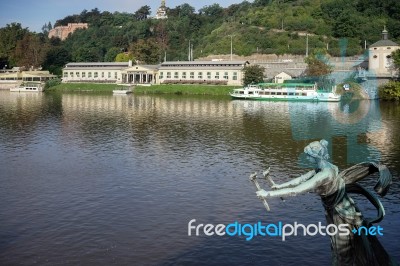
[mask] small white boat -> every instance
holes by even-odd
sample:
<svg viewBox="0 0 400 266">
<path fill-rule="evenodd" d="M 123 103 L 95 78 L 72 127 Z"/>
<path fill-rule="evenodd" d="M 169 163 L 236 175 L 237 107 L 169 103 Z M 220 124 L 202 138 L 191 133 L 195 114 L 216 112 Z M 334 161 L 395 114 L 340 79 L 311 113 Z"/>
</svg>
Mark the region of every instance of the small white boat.
<svg viewBox="0 0 400 266">
<path fill-rule="evenodd" d="M 44 85 L 41 83 L 24 83 L 19 86 L 20 87 L 10 88 L 10 92 L 40 92 L 44 91 Z"/>
<path fill-rule="evenodd" d="M 113 90 L 113 94 L 120 95 L 125 95 L 133 92 L 129 90 Z"/>
<path fill-rule="evenodd" d="M 128 87 L 130 88 L 124 89 L 117 89 L 113 90 L 113 94 L 118 95 L 124 95 L 132 93 L 132 88 Z"/>
<path fill-rule="evenodd" d="M 265 100 L 280 101 L 313 101 L 336 102 L 340 101 L 340 96 L 333 92 L 335 91 L 334 87 L 331 91 L 318 90 L 317 84 L 300 83 L 261 83 L 256 85 L 250 85 L 246 87 L 239 89 L 234 89 L 230 94 L 231 97 L 235 99 Z"/>
</svg>

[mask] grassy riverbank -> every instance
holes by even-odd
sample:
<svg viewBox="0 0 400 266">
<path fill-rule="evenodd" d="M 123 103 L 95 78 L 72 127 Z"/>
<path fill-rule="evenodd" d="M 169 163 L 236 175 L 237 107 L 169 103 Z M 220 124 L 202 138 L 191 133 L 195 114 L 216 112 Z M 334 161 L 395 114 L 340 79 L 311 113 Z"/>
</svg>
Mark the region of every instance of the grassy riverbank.
<svg viewBox="0 0 400 266">
<path fill-rule="evenodd" d="M 70 92 L 75 91 L 73 92 L 80 91 L 110 91 L 110 92 L 115 89 L 121 87 L 114 84 L 103 84 L 83 83 L 63 83 L 56 85 L 45 90 L 50 91 L 55 91 Z"/>
<path fill-rule="evenodd" d="M 207 85 L 153 85 L 151 86 L 136 86 L 133 91 L 136 94 L 166 94 L 189 95 L 228 95 L 229 91 L 238 87 L 229 86 Z M 115 89 L 122 88 L 128 88 L 123 86 L 119 86 L 115 84 L 105 84 L 83 83 L 62 83 L 57 85 L 50 87 L 46 90 L 51 91 L 73 92 L 106 91 L 111 91 Z"/>
<path fill-rule="evenodd" d="M 181 95 L 185 94 L 190 95 L 227 95 L 232 89 L 238 87 L 230 86 L 206 85 L 154 85 L 149 87 L 143 86 L 138 86 L 134 88 L 134 94 L 174 94 Z"/>
</svg>

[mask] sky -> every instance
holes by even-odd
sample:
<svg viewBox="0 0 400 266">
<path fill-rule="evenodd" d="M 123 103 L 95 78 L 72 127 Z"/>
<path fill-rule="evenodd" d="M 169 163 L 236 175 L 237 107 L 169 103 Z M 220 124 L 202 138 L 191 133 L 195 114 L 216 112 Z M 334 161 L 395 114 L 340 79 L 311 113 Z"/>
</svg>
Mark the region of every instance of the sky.
<svg viewBox="0 0 400 266">
<path fill-rule="evenodd" d="M 89 11 L 97 7 L 101 11 L 116 12 L 114 11 L 133 13 L 138 10 L 141 6 L 148 5 L 151 7 L 152 15 L 155 15 L 156 10 L 161 5 L 161 0 L 0 0 L 0 28 L 4 27 L 8 24 L 15 22 L 20 23 L 23 28 L 29 28 L 30 31 L 40 32 L 43 25 L 49 22 L 53 25 L 57 20 L 73 14 L 79 14 L 85 9 Z M 232 4 L 240 3 L 244 0 L 203 0 L 199 1 L 189 0 L 166 0 L 166 6 L 172 8 L 187 3 L 196 8 L 196 11 L 203 7 L 217 3 L 223 7 L 227 7 Z"/>
</svg>

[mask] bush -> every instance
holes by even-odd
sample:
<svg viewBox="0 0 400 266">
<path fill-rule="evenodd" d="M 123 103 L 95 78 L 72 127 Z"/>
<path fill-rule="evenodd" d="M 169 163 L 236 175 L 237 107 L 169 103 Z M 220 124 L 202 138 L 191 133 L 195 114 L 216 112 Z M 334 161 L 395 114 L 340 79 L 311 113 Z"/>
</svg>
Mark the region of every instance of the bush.
<svg viewBox="0 0 400 266">
<path fill-rule="evenodd" d="M 45 89 L 52 88 L 50 87 L 56 86 L 60 84 L 61 84 L 61 79 L 57 78 L 58 79 L 54 79 L 48 80 L 45 84 Z"/>
<path fill-rule="evenodd" d="M 390 81 L 390 82 L 384 85 L 381 85 L 379 88 L 379 95 L 380 99 L 389 101 L 393 101 L 394 100 L 399 101 L 400 99 L 400 82 Z"/>
</svg>

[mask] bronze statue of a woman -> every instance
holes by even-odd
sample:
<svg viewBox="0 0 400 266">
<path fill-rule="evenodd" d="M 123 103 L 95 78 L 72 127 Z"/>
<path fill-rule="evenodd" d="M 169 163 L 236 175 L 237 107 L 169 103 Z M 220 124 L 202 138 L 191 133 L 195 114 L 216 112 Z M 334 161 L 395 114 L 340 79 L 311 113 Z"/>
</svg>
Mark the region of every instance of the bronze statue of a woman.
<svg viewBox="0 0 400 266">
<path fill-rule="evenodd" d="M 304 150 L 309 160 L 317 165 L 316 169 L 290 181 L 279 185 L 273 185 L 271 191 L 259 190 L 257 196 L 264 199 L 274 197 L 296 196 L 298 194 L 313 191 L 320 195 L 324 207 L 327 223 L 337 225 L 344 224 L 348 224 L 350 230 L 357 229 L 363 225 L 367 228 L 383 219 L 384 211 L 382 204 L 377 197 L 356 182 L 368 176 L 373 173 L 378 172 L 380 176 L 374 189 L 380 196 L 384 196 L 387 192 L 391 183 L 392 177 L 389 171 L 385 166 L 374 163 L 362 163 L 351 167 L 339 173 L 338 167 L 329 162 L 328 145 L 328 142 L 325 140 L 311 142 Z M 347 235 L 331 234 L 332 265 L 398 265 L 388 254 L 378 240 L 376 236 L 361 234 L 359 235 L 351 233 Z M 351 197 L 349 197 L 348 193 L 356 193 L 364 195 L 378 209 L 378 216 L 374 219 L 368 219 L 363 216 Z"/>
</svg>

